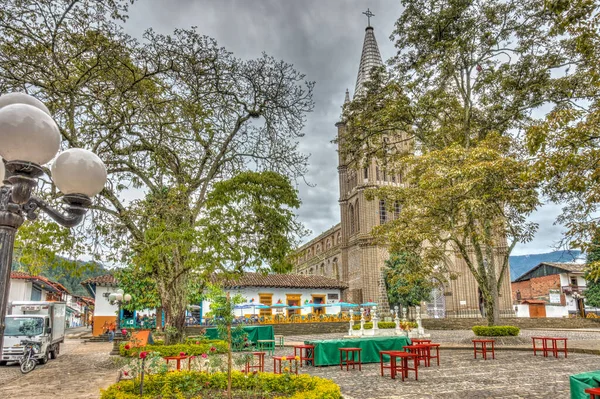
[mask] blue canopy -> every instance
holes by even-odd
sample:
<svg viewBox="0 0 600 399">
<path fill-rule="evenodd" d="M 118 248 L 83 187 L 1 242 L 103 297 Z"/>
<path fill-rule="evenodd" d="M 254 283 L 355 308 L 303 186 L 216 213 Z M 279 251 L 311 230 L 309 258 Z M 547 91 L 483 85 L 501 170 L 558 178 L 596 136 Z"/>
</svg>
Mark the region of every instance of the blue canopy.
<svg viewBox="0 0 600 399">
<path fill-rule="evenodd" d="M 367 302 L 359 305 L 365 307 L 377 306 L 378 304 L 374 302 Z"/>
<path fill-rule="evenodd" d="M 360 305 L 356 304 L 343 302 L 341 302 L 337 304 L 337 306 L 346 307 L 357 307 Z"/>
</svg>

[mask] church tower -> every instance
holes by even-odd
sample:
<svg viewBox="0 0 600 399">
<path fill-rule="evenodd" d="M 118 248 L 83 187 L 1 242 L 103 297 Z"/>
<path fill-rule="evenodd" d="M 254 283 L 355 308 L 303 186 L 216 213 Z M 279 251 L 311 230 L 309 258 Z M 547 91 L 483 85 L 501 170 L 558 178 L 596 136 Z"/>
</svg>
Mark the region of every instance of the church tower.
<svg viewBox="0 0 600 399">
<path fill-rule="evenodd" d="M 367 164 L 352 164 L 343 158 L 342 151 L 338 148 L 339 163 L 338 168 L 340 193 L 341 235 L 341 265 L 342 279 L 349 284 L 347 300 L 354 303 L 373 301 L 378 302 L 383 309 L 387 309 L 387 297 L 382 272 L 385 260 L 389 257 L 386 247 L 375 245 L 370 233 L 374 226 L 386 223 L 388 210 L 384 203 L 376 200 L 366 201 L 365 190 L 371 187 L 392 183 L 391 176 L 387 176 L 385 171 L 379 169 L 375 160 Z M 370 20 L 373 15 L 368 9 L 364 14 L 370 19 L 365 30 L 365 34 L 354 94 L 354 97 L 362 95 L 365 90 L 364 84 L 369 80 L 372 69 L 384 65 Z M 335 124 L 338 129 L 338 146 L 343 145 L 346 124 L 343 120 Z M 349 92 L 346 90 L 345 103 L 350 100 Z"/>
</svg>

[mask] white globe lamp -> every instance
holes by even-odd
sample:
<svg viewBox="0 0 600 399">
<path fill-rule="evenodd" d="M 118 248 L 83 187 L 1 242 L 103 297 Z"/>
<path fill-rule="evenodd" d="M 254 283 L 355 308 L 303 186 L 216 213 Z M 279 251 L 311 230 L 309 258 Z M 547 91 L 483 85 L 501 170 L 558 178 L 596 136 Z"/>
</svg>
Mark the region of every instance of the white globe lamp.
<svg viewBox="0 0 600 399">
<path fill-rule="evenodd" d="M 100 158 L 90 151 L 78 148 L 73 148 L 62 152 L 56 159 L 52 165 L 52 179 L 61 192 L 66 195 L 71 194 L 82 194 L 89 197 L 93 197 L 103 189 L 107 179 L 107 172 L 104 164 Z"/>
<path fill-rule="evenodd" d="M 48 163 L 58 152 L 60 144 L 60 133 L 57 125 L 49 115 L 34 106 L 26 104 L 11 104 L 0 108 L 0 148 L 0 156 L 9 161 L 18 161 L 29 162 L 41 165 Z"/>
<path fill-rule="evenodd" d="M 15 92 L 16 93 L 11 93 L 0 96 L 0 108 L 10 105 L 15 104 L 25 104 L 33 106 L 39 109 L 48 115 L 51 116 L 48 109 L 41 101 L 34 97 L 25 93 Z"/>
<path fill-rule="evenodd" d="M 132 298 L 130 294 L 125 294 L 124 296 L 124 300 L 125 302 L 129 302 L 133 299 Z"/>
</svg>

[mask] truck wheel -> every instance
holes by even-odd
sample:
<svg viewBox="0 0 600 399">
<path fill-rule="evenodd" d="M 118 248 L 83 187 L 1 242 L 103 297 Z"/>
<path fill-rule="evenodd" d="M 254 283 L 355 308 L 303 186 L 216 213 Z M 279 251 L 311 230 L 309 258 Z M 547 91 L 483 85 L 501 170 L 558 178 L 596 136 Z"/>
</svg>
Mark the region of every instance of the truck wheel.
<svg viewBox="0 0 600 399">
<path fill-rule="evenodd" d="M 8 363 L 6 361 L 0 361 L 0 366 L 4 366 Z"/>
<path fill-rule="evenodd" d="M 56 344 L 51 352 L 50 352 L 52 360 L 53 359 L 57 359 L 57 357 L 59 354 L 59 352 L 60 344 Z"/>
<path fill-rule="evenodd" d="M 45 355 L 42 358 L 38 359 L 39 364 L 41 364 L 43 365 L 47 363 L 50 357 L 50 352 L 47 348 Z"/>
</svg>

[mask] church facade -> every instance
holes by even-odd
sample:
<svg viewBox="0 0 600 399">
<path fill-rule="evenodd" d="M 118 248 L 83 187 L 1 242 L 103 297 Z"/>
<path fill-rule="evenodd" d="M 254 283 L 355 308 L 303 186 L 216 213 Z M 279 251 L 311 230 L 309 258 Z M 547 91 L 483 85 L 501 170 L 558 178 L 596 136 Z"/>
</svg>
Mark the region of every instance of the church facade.
<svg viewBox="0 0 600 399">
<path fill-rule="evenodd" d="M 344 300 L 353 303 L 376 301 L 384 311 L 388 309 L 387 297 L 384 276 L 385 261 L 390 257 L 386 247 L 374 241 L 370 231 L 375 227 L 394 219 L 395 215 L 399 211 L 377 199 L 369 201 L 365 197 L 365 189 L 381 186 L 400 186 L 404 183 L 402 173 L 390 173 L 379 169 L 375 160 L 369 166 L 357 168 L 347 164 L 340 156 L 338 165 L 339 185 L 340 223 L 332 227 L 298 249 L 293 259 L 294 265 L 294 273 L 305 275 L 320 275 L 347 283 L 349 288 L 345 292 Z M 436 279 L 437 287 L 433 290 L 430 302 L 426 304 L 426 312 L 422 312 L 424 317 L 483 317 L 483 302 L 477 283 L 458 253 L 448 247 L 447 252 L 448 275 Z M 354 95 L 360 94 L 372 68 L 383 64 L 372 26 L 368 25 L 365 31 L 365 35 Z M 501 315 L 513 315 L 511 296 L 509 273 L 505 273 L 505 278 L 499 291 Z M 336 123 L 338 137 L 342 137 L 346 127 L 344 121 Z M 497 249 L 498 257 L 507 249 L 505 239 Z M 349 101 L 349 94 L 346 90 L 346 101 Z"/>
</svg>

